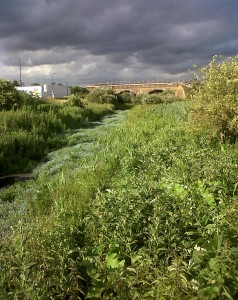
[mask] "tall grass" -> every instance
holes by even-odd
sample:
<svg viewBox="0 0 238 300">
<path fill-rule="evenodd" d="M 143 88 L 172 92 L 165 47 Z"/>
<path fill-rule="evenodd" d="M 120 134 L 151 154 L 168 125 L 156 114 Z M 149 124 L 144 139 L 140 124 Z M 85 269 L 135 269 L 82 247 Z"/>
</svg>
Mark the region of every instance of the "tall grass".
<svg viewBox="0 0 238 300">
<path fill-rule="evenodd" d="M 0 265 L 0 293 L 3 299 L 188 299 L 236 299 L 238 294 L 237 273 L 238 254 L 237 247 L 238 222 L 237 215 L 237 168 L 237 144 L 229 145 L 212 144 L 206 137 L 206 133 L 196 133 L 189 131 L 186 125 L 189 103 L 181 102 L 156 106 L 138 106 L 129 113 L 123 125 L 109 130 L 98 142 L 98 148 L 74 176 L 65 167 L 59 174 L 52 177 L 42 176 L 37 183 L 37 188 L 28 187 L 25 194 L 16 199 L 25 203 L 28 213 L 1 244 Z"/>
<path fill-rule="evenodd" d="M 5 111 L 0 111 L 0 175 L 16 172 L 24 172 L 29 171 L 48 153 L 50 149 L 55 149 L 67 144 L 59 134 L 71 129 L 79 128 L 85 122 L 99 120 L 105 115 L 113 112 L 113 106 L 105 104 L 92 104 L 84 108 L 76 107 L 71 107 L 66 104 L 62 105 L 49 103 L 39 103 L 32 105 L 23 105 L 20 109 Z"/>
<path fill-rule="evenodd" d="M 188 109 L 185 103 L 180 104 L 164 105 L 157 108 L 137 108 L 133 110 L 124 126 L 115 131 L 105 142 L 108 150 L 107 158 L 114 166 L 115 172 L 110 185 L 98 192 L 96 200 L 93 204 L 87 223 L 88 232 L 87 237 L 91 249 L 97 249 L 94 253 L 95 264 L 93 285 L 96 292 L 105 292 L 109 298 L 124 299 L 229 299 L 237 296 L 237 247 L 233 236 L 237 234 L 237 222 L 230 224 L 226 217 L 234 214 L 237 208 L 237 194 L 236 190 L 237 174 L 236 160 L 238 148 L 227 145 L 221 148 L 221 144 L 211 144 L 204 134 L 195 134 L 188 131 L 184 125 Z"/>
</svg>

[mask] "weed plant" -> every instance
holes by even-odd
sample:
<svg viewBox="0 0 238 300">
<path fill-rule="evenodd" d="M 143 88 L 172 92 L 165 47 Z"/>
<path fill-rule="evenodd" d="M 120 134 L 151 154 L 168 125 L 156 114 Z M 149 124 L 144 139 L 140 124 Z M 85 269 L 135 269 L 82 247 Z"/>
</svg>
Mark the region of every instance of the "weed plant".
<svg viewBox="0 0 238 300">
<path fill-rule="evenodd" d="M 107 158 L 116 171 L 108 187 L 99 190 L 89 216 L 86 227 L 90 229 L 86 235 L 95 261 L 94 270 L 90 273 L 93 279 L 93 288 L 90 292 L 91 296 L 104 293 L 110 299 L 235 299 L 237 295 L 237 244 L 234 238 L 237 234 L 237 221 L 232 224 L 227 220 L 237 207 L 237 146 L 212 144 L 204 133 L 196 134 L 187 132 L 183 127 L 189 108 L 186 103 L 165 105 L 158 108 L 137 108 L 132 111 L 123 127 L 119 128 L 105 141 L 109 154 Z"/>
<path fill-rule="evenodd" d="M 0 111 L 0 175 L 8 174 L 18 172 L 30 172 L 44 156 L 51 150 L 59 148 L 67 144 L 63 137 L 62 133 L 68 130 L 78 128 L 85 122 L 99 120 L 105 115 L 113 112 L 113 106 L 109 104 L 91 104 L 84 107 L 72 106 L 70 102 L 66 104 L 58 104 L 50 103 L 33 98 L 26 94 L 24 104 L 19 108 L 15 108 L 7 111 L 5 110 Z M 31 103 L 28 98 L 31 98 Z"/>
<path fill-rule="evenodd" d="M 211 138 L 218 139 L 222 142 L 229 142 L 231 143 L 236 142 L 238 135 L 238 111 L 237 107 L 238 81 L 237 77 L 238 75 L 238 56 L 225 58 L 215 55 L 207 66 L 197 69 L 202 80 L 200 82 L 197 74 L 197 83 L 194 79 L 195 87 L 195 91 L 193 97 L 195 104 L 191 116 L 196 128 L 199 129 L 206 127 L 209 131 Z"/>
<path fill-rule="evenodd" d="M 144 94 L 138 94 L 134 99 L 133 97 L 133 102 L 143 104 L 143 105 L 148 104 L 155 104 L 166 103 L 170 103 L 175 102 L 181 100 L 178 96 L 176 96 L 174 92 L 170 90 L 164 90 L 164 91 L 160 93 Z"/>
<path fill-rule="evenodd" d="M 1 243 L 0 266 L 0 293 L 3 299 L 170 299 L 236 299 L 238 295 L 238 257 L 237 238 L 238 234 L 237 193 L 238 172 L 237 159 L 237 144 L 222 144 L 210 140 L 205 132 L 196 132 L 188 130 L 186 124 L 190 107 L 189 102 L 177 102 L 169 104 L 136 106 L 128 115 L 122 126 L 110 129 L 97 141 L 98 145 L 81 167 L 72 177 L 72 167 L 63 169 L 52 177 L 47 175 L 39 177 L 36 187 L 29 184 L 26 194 L 19 197 L 18 201 L 24 197 L 24 202 L 27 207 L 27 217 L 21 219 L 13 230 Z M 75 169 L 78 163 L 82 158 L 75 158 Z"/>
</svg>

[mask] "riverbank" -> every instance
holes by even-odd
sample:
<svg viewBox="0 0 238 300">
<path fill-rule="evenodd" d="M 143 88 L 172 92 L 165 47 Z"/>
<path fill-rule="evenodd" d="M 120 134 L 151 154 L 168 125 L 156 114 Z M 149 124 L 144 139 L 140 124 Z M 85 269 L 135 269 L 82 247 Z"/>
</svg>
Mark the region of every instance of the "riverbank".
<svg viewBox="0 0 238 300">
<path fill-rule="evenodd" d="M 37 191 L 45 188 L 42 186 L 47 185 L 46 177 L 48 178 L 48 182 L 56 180 L 57 182 L 59 177 L 64 176 L 69 180 L 70 177 L 75 177 L 80 170 L 87 165 L 97 163 L 97 154 L 100 149 L 98 142 L 98 140 L 108 133 L 112 127 L 119 126 L 129 111 L 116 111 L 115 113 L 107 115 L 99 121 L 86 122 L 82 128 L 67 131 L 64 135 L 67 146 L 49 153 L 44 159 L 36 168 L 32 170 L 32 173 L 7 175 L 0 178 L 0 186 L 5 187 L 6 188 L 0 189 L 0 229 L 1 227 L 0 237 L 3 237 L 18 226 L 18 221 L 21 219 L 28 219 L 27 210 L 26 198 L 29 197 L 33 199 L 38 198 Z M 24 182 L 26 179 L 34 179 L 30 182 Z"/>
<path fill-rule="evenodd" d="M 25 181 L 29 180 L 33 178 L 33 174 L 31 173 L 18 173 L 20 174 L 15 174 L 7 175 L 0 177 L 0 189 L 4 187 L 10 186 L 18 181 Z"/>
<path fill-rule="evenodd" d="M 189 102 L 178 102 L 170 104 L 139 106 L 129 111 L 121 126 L 106 129 L 104 134 L 96 140 L 95 147 L 87 134 L 77 131 L 72 139 L 72 152 L 66 151 L 52 154 L 52 161 L 63 162 L 55 174 L 52 166 L 39 168 L 37 182 L 28 182 L 23 193 L 15 198 L 23 204 L 22 211 L 28 212 L 20 217 L 16 226 L 9 229 L 11 235 L 1 242 L 0 265 L 0 294 L 7 300 L 10 292 L 12 298 L 45 299 L 49 298 L 56 299 L 164 299 L 236 299 L 238 292 L 238 261 L 237 242 L 238 214 L 237 195 L 238 169 L 237 163 L 238 144 L 223 144 L 209 139 L 206 131 L 192 130 L 188 118 L 190 107 Z M 81 147 L 77 148 L 75 142 L 81 137 L 84 142 Z M 91 129 L 100 130 L 102 126 L 95 126 Z M 88 144 L 89 155 L 84 156 Z M 72 158 L 73 164 L 68 163 Z"/>
<path fill-rule="evenodd" d="M 23 173 L 30 173 L 48 153 L 54 150 L 67 146 L 67 139 L 65 139 L 65 132 L 82 127 L 86 122 L 100 121 L 104 116 L 114 112 L 114 105 L 107 104 L 87 103 L 84 107 L 72 106 L 69 102 L 61 104 L 54 103 L 41 100 L 31 99 L 32 101 L 16 109 L 15 108 L 7 111 L 3 110 L 0 113 L 0 176 Z"/>
</svg>

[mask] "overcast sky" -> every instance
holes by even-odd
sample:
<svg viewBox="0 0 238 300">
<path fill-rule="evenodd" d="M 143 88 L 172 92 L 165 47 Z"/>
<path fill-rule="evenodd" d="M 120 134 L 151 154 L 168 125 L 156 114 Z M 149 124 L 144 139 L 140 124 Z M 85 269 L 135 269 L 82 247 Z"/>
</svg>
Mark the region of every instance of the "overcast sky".
<svg viewBox="0 0 238 300">
<path fill-rule="evenodd" d="M 238 55 L 238 0 L 36 0 L 1 0 L 0 7 L 0 78 L 15 80 L 20 79 L 19 57 L 21 64 L 22 81 L 27 85 L 33 82 L 46 83 L 51 83 L 53 73 L 53 80 L 57 83 L 77 85 L 99 82 L 153 80 L 159 81 L 166 80 L 187 80 L 189 71 L 195 64 L 201 66 L 208 63 L 214 54 L 229 56 Z"/>
</svg>

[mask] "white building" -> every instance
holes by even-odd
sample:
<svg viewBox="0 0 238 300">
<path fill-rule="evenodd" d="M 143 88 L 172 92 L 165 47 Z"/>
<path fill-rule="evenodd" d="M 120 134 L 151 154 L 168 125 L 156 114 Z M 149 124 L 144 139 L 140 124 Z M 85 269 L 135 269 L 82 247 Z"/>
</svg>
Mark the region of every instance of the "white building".
<svg viewBox="0 0 238 300">
<path fill-rule="evenodd" d="M 43 87 L 43 97 L 61 98 L 63 98 L 70 95 L 70 88 L 67 86 L 65 86 L 57 84 L 45 84 Z"/>
<path fill-rule="evenodd" d="M 20 86 L 15 87 L 17 90 L 22 91 L 37 97 L 43 97 L 43 90 L 42 86 Z"/>
<path fill-rule="evenodd" d="M 26 92 L 27 93 L 31 94 L 34 96 L 42 97 L 47 98 L 47 97 L 56 98 L 63 98 L 70 95 L 70 88 L 67 86 L 65 86 L 57 84 L 45 84 L 42 86 L 28 86 L 16 87 L 17 90 Z"/>
</svg>

